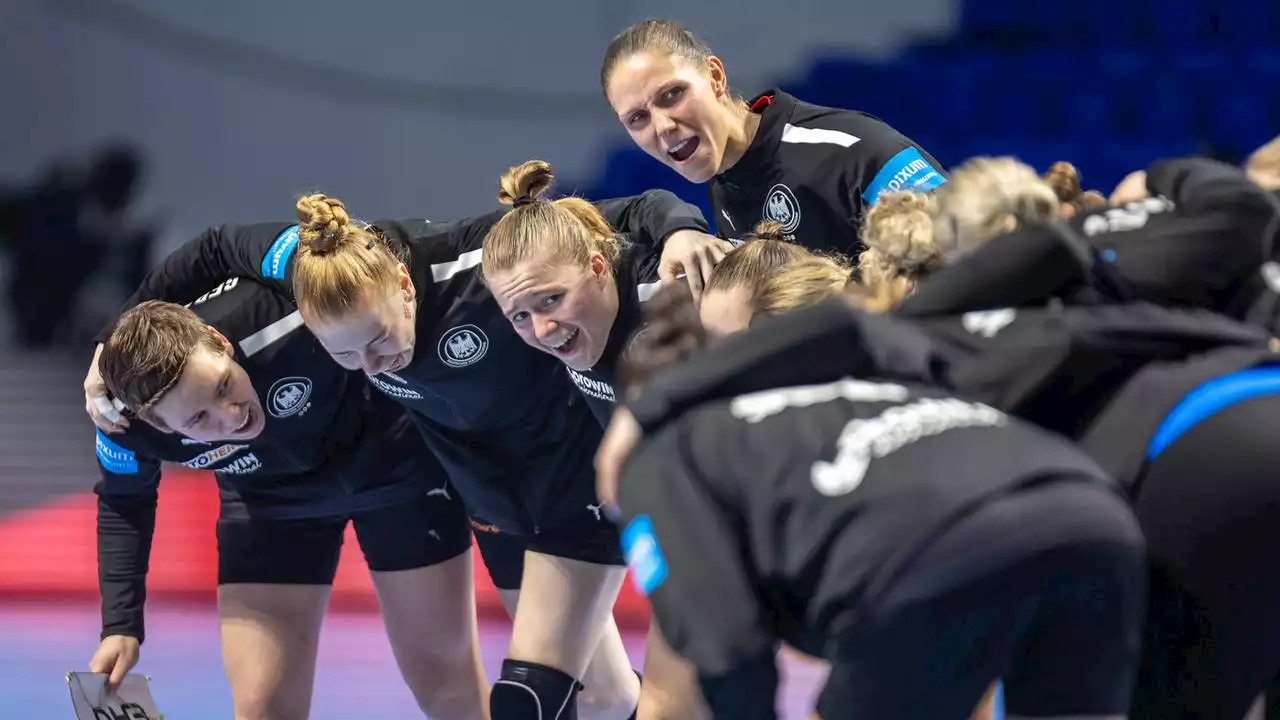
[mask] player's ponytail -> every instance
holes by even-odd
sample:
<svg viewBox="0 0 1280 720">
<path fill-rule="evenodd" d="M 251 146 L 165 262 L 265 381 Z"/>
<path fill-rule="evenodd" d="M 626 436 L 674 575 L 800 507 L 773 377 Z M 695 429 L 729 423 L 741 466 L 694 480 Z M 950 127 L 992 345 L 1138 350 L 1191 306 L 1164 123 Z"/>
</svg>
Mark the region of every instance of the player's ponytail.
<svg viewBox="0 0 1280 720">
<path fill-rule="evenodd" d="M 338 319 L 376 292 L 392 292 L 397 288 L 396 279 L 402 261 L 375 229 L 351 219 L 342 201 L 322 194 L 310 194 L 297 199 L 295 210 L 299 223 L 297 231 L 299 242 L 293 272 L 294 290 L 299 309 L 307 319 L 324 320 Z"/>
<path fill-rule="evenodd" d="M 344 205 L 341 200 L 320 194 L 311 194 L 299 198 L 294 209 L 300 222 L 298 232 L 300 241 L 315 254 L 321 255 L 334 252 L 346 241 L 350 241 L 353 228 Z"/>
<path fill-rule="evenodd" d="M 706 283 L 705 292 L 743 290 L 753 304 L 770 277 L 780 268 L 788 263 L 809 257 L 814 254 L 804 247 L 785 240 L 781 224 L 771 220 L 763 220 L 751 231 L 742 236 L 742 244 L 732 250 L 716 265 Z"/>
<path fill-rule="evenodd" d="M 551 262 L 587 266 L 593 253 L 600 253 L 611 266 L 616 262 L 622 248 L 616 233 L 594 204 L 578 197 L 566 197 L 551 201 L 543 198 L 554 182 L 554 173 L 550 164 L 541 160 L 531 160 L 511 168 L 499 178 L 498 202 L 514 207 L 492 227 L 484 239 L 482 269 L 487 278 L 493 273 L 508 270 L 524 260 L 537 256 Z"/>
<path fill-rule="evenodd" d="M 768 219 L 760 221 L 752 230 L 739 239 L 743 241 L 762 240 L 768 240 L 778 242 L 786 242 L 786 236 L 782 223 Z"/>
<path fill-rule="evenodd" d="M 1044 173 L 1043 178 L 1061 203 L 1068 204 L 1076 202 L 1082 192 L 1079 172 L 1073 164 L 1065 161 L 1057 161 Z"/>
<path fill-rule="evenodd" d="M 554 173 L 550 164 L 541 160 L 531 160 L 511 168 L 500 177 L 498 199 L 501 204 L 514 205 L 519 201 L 521 206 L 527 202 L 531 203 L 541 198 L 554 182 Z"/>
<path fill-rule="evenodd" d="M 1083 190 L 1080 173 L 1072 163 L 1059 161 L 1053 164 L 1043 177 L 1063 207 L 1069 209 L 1068 215 L 1081 211 L 1085 211 L 1106 205 L 1108 201 L 1099 191 Z"/>
<path fill-rule="evenodd" d="M 884 194 L 864 216 L 861 237 L 866 248 L 857 258 L 861 283 L 879 303 L 895 304 L 913 291 L 917 283 L 942 266 L 942 256 L 934 237 L 934 216 L 937 211 L 937 201 L 932 194 L 902 191 Z"/>
</svg>

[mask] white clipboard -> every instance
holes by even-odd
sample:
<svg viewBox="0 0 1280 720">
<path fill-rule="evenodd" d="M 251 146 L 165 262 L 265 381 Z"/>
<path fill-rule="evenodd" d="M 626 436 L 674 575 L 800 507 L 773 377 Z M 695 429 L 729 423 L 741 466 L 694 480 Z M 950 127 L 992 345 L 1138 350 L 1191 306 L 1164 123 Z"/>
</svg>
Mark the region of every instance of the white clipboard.
<svg viewBox="0 0 1280 720">
<path fill-rule="evenodd" d="M 78 672 L 67 673 L 66 680 L 70 691 L 71 699 L 77 720 L 164 720 L 151 695 L 149 684 L 151 678 L 145 675 L 133 674 L 126 675 L 121 684 L 113 693 L 106 690 L 107 675 L 102 673 Z"/>
</svg>

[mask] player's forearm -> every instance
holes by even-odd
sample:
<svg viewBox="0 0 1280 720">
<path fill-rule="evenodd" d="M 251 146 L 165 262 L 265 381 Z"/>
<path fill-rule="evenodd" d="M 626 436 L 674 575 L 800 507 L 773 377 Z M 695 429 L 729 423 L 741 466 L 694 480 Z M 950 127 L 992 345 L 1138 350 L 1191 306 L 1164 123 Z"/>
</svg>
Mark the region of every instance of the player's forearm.
<svg viewBox="0 0 1280 720">
<path fill-rule="evenodd" d="M 97 550 L 98 555 L 99 585 L 102 602 L 102 636 L 127 635 L 143 640 L 145 635 L 144 610 L 146 595 L 146 580 L 155 519 L 155 506 L 146 504 L 122 504 L 100 499 L 98 510 Z"/>
</svg>

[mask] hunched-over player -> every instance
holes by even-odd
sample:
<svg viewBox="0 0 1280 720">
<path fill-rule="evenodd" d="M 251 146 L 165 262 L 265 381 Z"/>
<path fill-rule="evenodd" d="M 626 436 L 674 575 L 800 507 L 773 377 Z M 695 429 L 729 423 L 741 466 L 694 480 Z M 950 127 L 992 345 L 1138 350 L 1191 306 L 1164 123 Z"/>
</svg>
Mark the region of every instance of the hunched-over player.
<svg viewBox="0 0 1280 720">
<path fill-rule="evenodd" d="M 168 257 L 136 297 L 184 297 L 208 275 L 249 274 L 296 298 L 304 321 L 339 365 L 366 371 L 374 384 L 406 405 L 471 512 L 482 550 L 498 588 L 520 591 L 510 654 L 491 700 L 495 720 L 523 717 L 520 705 L 535 696 L 540 706 L 573 712 L 580 680 L 597 647 L 607 658 L 591 689 L 603 689 L 602 717 L 627 717 L 634 709 L 639 688 L 609 613 L 624 573 L 616 528 L 598 511 L 590 462 L 600 435 L 599 426 L 556 359 L 526 347 L 512 331 L 478 274 L 484 235 L 507 211 L 445 224 L 416 220 L 353 223 L 340 202 L 323 196 L 307 196 L 298 202 L 300 225 L 275 224 L 274 233 L 213 230 Z M 639 243 L 659 244 L 687 270 L 699 267 L 699 256 L 721 252 L 722 242 L 705 234 L 705 223 L 697 209 L 663 191 L 598 204 L 611 224 Z M 492 554 L 485 544 L 490 531 L 523 538 L 529 549 L 500 542 Z M 415 353 L 415 345 L 425 345 L 433 351 Z M 561 204 L 585 202 L 566 197 Z"/>
<path fill-rule="evenodd" d="M 1132 710 L 1133 717 L 1240 717 L 1280 664 L 1269 611 L 1280 592 L 1261 569 L 1273 560 L 1255 548 L 1272 546 L 1276 518 L 1264 510 L 1276 503 L 1263 469 L 1278 459 L 1265 429 L 1280 408 L 1280 382 L 1265 330 L 1239 325 L 1222 316 L 1116 304 L 1126 298 L 1149 298 L 1171 306 L 1208 308 L 1269 326 L 1265 265 L 1272 227 L 1268 201 L 1235 169 L 1195 158 L 1153 163 L 1145 178 L 1162 191 L 1156 199 L 1075 217 L 1064 228 L 1022 221 L 1012 232 L 991 237 L 990 229 L 1007 226 L 1008 215 L 986 214 L 994 198 L 1015 205 L 1049 197 L 1028 169 L 993 160 L 961 167 L 938 199 L 937 234 L 969 252 L 934 274 L 898 310 L 947 348 L 953 363 L 946 376 L 954 386 L 1076 439 L 1128 488 L 1151 545 L 1151 591 L 1146 650 Z M 838 292 L 848 278 L 848 268 L 812 261 L 791 266 L 774 278 L 761 309 L 780 312 Z M 948 206 L 979 176 L 1000 191 L 977 194 L 962 221 L 947 212 Z M 899 237 L 899 248 L 915 247 L 923 256 L 934 241 L 933 223 L 902 223 L 918 232 Z M 791 353 L 796 361 L 839 357 L 839 352 L 809 348 Z M 1094 323 L 1086 339 L 1083 324 L 1073 333 L 1056 332 L 1082 319 Z M 1203 481 L 1209 466 L 1224 478 L 1209 485 Z M 1042 305 L 1055 299 L 1079 306 L 1074 310 Z M 898 266 L 899 277 L 919 279 L 920 273 Z M 795 313 L 789 319 L 793 328 L 812 317 Z M 851 325 L 830 332 L 848 335 Z"/>
<path fill-rule="evenodd" d="M 1278 516 L 1268 510 L 1279 502 L 1266 470 L 1280 459 L 1266 429 L 1280 412 L 1280 371 L 1267 351 L 1248 345 L 1145 366 L 1100 408 L 1087 389 L 1076 385 L 1067 404 L 1060 398 L 1026 403 L 1024 414 L 1059 420 L 1103 466 L 1127 484 L 1150 548 L 1150 593 L 1144 660 L 1130 713 L 1136 718 L 1240 717 L 1280 667 L 1280 642 L 1271 607 L 1280 601 L 1280 587 L 1265 569 L 1276 560 L 1261 548 L 1275 547 Z M 1275 201 L 1238 169 L 1203 159 L 1184 158 L 1153 163 L 1142 175 L 1146 190 L 1121 206 L 1082 214 L 1055 230 L 1029 226 L 999 238 L 933 277 L 899 311 L 928 323 L 950 307 L 973 311 L 969 316 L 1018 322 L 1023 308 L 976 310 L 980 305 L 993 306 L 989 292 L 970 283 L 989 283 L 1012 258 L 1041 249 L 1037 268 L 1022 275 L 1047 277 L 1003 298 L 1032 303 L 1055 294 L 1069 303 L 1145 299 L 1166 305 L 1207 308 L 1276 333 Z M 1071 254 L 1088 259 L 1076 277 L 1044 274 Z M 1009 368 L 989 363 L 969 378 L 989 385 Z M 1073 386 L 1060 377 L 1046 386 L 1066 393 Z M 1097 412 L 1090 422 L 1071 422 Z"/>
<path fill-rule="evenodd" d="M 619 492 L 631 569 L 649 595 L 670 645 L 697 665 L 705 697 L 718 717 L 775 718 L 775 645 L 781 640 L 833 666 L 816 708 L 820 718 L 901 717 L 967 717 L 994 679 L 1004 677 L 1009 714 L 1018 717 L 1123 717 L 1138 659 L 1143 585 L 1142 541 L 1134 519 L 1112 482 L 1071 444 L 990 408 L 917 383 L 838 376 L 822 384 L 775 387 L 706 403 L 683 404 L 656 415 L 640 415 L 646 433 L 623 471 Z M 642 375 L 663 360 L 643 353 L 636 357 Z M 697 319 L 686 299 L 686 316 Z"/>
<path fill-rule="evenodd" d="M 403 408 L 371 388 L 362 375 L 337 367 L 302 324 L 297 309 L 283 296 L 253 282 L 231 277 L 187 307 L 154 300 L 125 312 L 100 353 L 101 375 L 114 397 L 130 409 L 136 421 L 118 434 L 97 433 L 99 574 L 103 605 L 103 639 L 90 667 L 117 682 L 132 667 L 145 634 L 143 618 L 148 566 L 162 461 L 214 472 L 220 490 L 221 510 L 217 525 L 219 610 L 223 654 L 236 718 L 306 718 L 309 713 L 320 628 L 348 521 L 354 526 L 377 589 L 389 638 L 403 676 L 424 712 L 435 717 L 486 718 L 488 687 L 479 659 L 469 548 L 471 541 L 465 510 Z"/>
<path fill-rule="evenodd" d="M 753 305 L 767 278 L 781 266 L 813 256 L 813 252 L 799 245 L 786 241 L 780 224 L 770 219 L 759 223 L 751 232 L 743 236 L 745 241 L 727 254 L 708 279 L 698 307 L 703 326 L 711 335 L 726 335 L 746 327 L 749 323 Z"/>
<path fill-rule="evenodd" d="M 511 169 L 499 179 L 499 201 L 515 207 L 490 229 L 485 239 L 482 268 L 486 283 L 515 331 L 527 344 L 560 360 L 602 426 L 608 422 L 622 389 L 616 372 L 643 320 L 643 304 L 663 286 L 658 273 L 658 247 L 635 243 L 616 232 L 595 206 L 584 202 L 561 206 L 541 198 L 553 179 L 550 165 L 541 161 L 529 161 Z M 644 685 L 637 716 L 646 720 L 668 717 L 693 720 L 705 714 L 691 668 L 668 649 L 656 627 L 651 627 L 647 643 Z M 704 275 L 715 276 L 715 271 L 704 267 Z"/>
</svg>

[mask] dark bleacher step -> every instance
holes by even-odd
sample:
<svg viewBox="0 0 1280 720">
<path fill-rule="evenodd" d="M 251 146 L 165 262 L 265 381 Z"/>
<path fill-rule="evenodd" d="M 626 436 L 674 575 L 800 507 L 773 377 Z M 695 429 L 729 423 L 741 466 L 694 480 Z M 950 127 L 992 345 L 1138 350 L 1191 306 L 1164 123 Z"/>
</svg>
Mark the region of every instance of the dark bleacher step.
<svg viewBox="0 0 1280 720">
<path fill-rule="evenodd" d="M 94 456 L 93 428 L 84 412 L 82 384 L 85 369 L 84 360 L 67 353 L 42 353 L 0 348 L 0 513 L 28 508 L 65 494 L 90 491 L 98 473 Z"/>
</svg>

